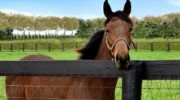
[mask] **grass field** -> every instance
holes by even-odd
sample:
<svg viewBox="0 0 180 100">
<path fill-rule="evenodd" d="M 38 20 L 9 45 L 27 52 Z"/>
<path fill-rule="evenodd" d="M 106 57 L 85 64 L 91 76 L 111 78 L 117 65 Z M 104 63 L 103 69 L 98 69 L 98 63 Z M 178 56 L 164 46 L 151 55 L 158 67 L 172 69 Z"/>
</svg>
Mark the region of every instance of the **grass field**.
<svg viewBox="0 0 180 100">
<path fill-rule="evenodd" d="M 66 38 L 62 39 L 33 39 L 27 40 L 29 39 L 21 40 L 2 40 L 4 41 L 0 40 L 0 43 L 23 43 L 21 42 L 28 43 L 43 42 L 52 42 L 56 43 L 61 42 L 75 42 L 73 41 L 80 42 L 86 42 L 89 40 L 86 38 Z M 166 38 L 168 39 L 162 38 L 158 38 L 148 39 L 145 38 L 141 39 L 133 39 L 134 42 L 180 42 L 180 38 Z"/>
<path fill-rule="evenodd" d="M 39 39 L 29 40 L 18 40 L 0 41 L 0 51 L 3 51 L 10 52 L 11 50 L 15 52 L 20 51 L 20 52 L 23 51 L 23 47 L 24 48 L 26 52 L 31 52 L 36 51 L 36 46 L 37 46 L 37 50 L 40 51 L 45 50 L 43 51 L 48 51 L 49 47 L 51 48 L 51 51 L 60 51 L 65 50 L 65 51 L 74 49 L 82 47 L 88 40 L 89 39 L 73 38 L 69 38 L 65 39 L 43 39 L 37 40 Z M 133 39 L 134 42 L 138 42 L 138 51 L 142 50 L 146 50 L 150 51 L 151 49 L 151 42 L 162 42 L 160 43 L 153 43 L 153 47 L 154 51 L 167 51 L 168 47 L 167 41 L 168 42 L 180 42 L 180 39 L 169 39 L 158 38 L 154 39 Z M 180 51 L 180 43 L 170 43 L 170 49 L 173 51 Z M 131 48 L 132 49 L 134 49 L 132 45 Z M 50 47 L 49 45 L 50 42 Z M 140 42 L 142 43 L 139 43 Z M 37 42 L 37 45 L 36 44 Z"/>
<path fill-rule="evenodd" d="M 143 81 L 142 100 L 179 100 L 180 98 L 180 81 L 166 81 L 158 80 L 156 81 Z M 0 61 L 17 61 L 23 57 L 28 55 L 35 54 L 40 54 L 47 55 L 51 57 L 55 60 L 74 60 L 78 58 L 78 54 L 74 51 L 67 51 L 65 52 L 0 52 Z M 146 51 L 136 52 L 132 50 L 130 53 L 131 59 L 134 60 L 180 60 L 180 51 L 172 52 L 150 52 Z M 4 77 L 1 77 L 0 80 L 0 100 L 6 100 Z M 119 79 L 119 80 L 116 91 L 116 100 L 121 100 L 121 89 L 122 85 L 121 83 L 121 79 Z"/>
<path fill-rule="evenodd" d="M 47 55 L 51 57 L 55 60 L 75 60 L 77 59 L 79 54 L 74 51 L 69 51 L 71 50 L 64 52 L 0 52 L 0 61 L 12 61 L 10 60 L 16 61 L 20 59 L 25 56 L 33 54 L 40 54 Z M 132 50 L 131 49 L 130 56 L 132 60 L 180 60 L 180 53 L 179 51 L 173 52 L 152 52 L 144 51 L 136 52 Z"/>
</svg>

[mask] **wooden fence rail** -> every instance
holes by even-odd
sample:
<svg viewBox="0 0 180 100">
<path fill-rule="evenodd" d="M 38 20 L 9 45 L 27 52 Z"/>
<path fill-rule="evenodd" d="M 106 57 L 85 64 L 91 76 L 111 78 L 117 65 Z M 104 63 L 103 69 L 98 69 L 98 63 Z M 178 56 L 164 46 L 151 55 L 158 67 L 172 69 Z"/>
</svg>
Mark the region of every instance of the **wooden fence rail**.
<svg viewBox="0 0 180 100">
<path fill-rule="evenodd" d="M 143 80 L 159 80 L 157 79 L 166 80 L 180 80 L 180 60 L 175 60 L 177 61 L 132 61 L 130 65 L 130 70 L 118 70 L 115 66 L 111 61 L 49 61 L 51 62 L 43 61 L 0 61 L 0 76 L 7 76 L 11 75 L 22 76 L 20 75 L 26 76 L 24 75 L 31 76 L 54 76 L 65 77 L 63 76 L 70 77 L 92 77 L 109 78 L 122 77 L 122 100 L 141 100 L 141 96 L 142 84 Z"/>
<path fill-rule="evenodd" d="M 80 47 L 78 46 L 85 43 L 79 42 L 73 42 L 75 43 L 71 42 L 66 42 L 68 43 L 0 43 L 0 52 L 5 51 L 11 51 L 9 52 L 18 51 L 24 51 L 22 52 L 29 51 L 33 51 L 37 52 L 38 51 L 45 50 L 51 52 L 53 49 L 54 51 L 53 46 L 54 45 L 58 46 L 59 47 L 54 47 L 55 49 L 60 51 L 64 52 L 66 48 L 71 49 L 76 49 Z M 65 47 L 69 45 L 70 45 L 72 46 L 70 47 Z M 18 50 L 17 47 L 14 46 L 17 45 L 18 45 Z M 46 46 L 42 48 L 41 46 Z M 32 46 L 29 46 L 30 45 Z"/>
<path fill-rule="evenodd" d="M 81 47 L 84 43 L 82 42 L 68 42 L 66 43 L 0 43 L 0 52 L 5 51 L 9 51 L 13 52 L 14 51 L 21 51 L 25 52 L 27 49 L 27 51 L 31 50 L 32 51 L 36 51 L 36 52 L 41 50 L 45 50 L 50 52 L 54 50 L 65 51 L 67 49 L 76 49 Z M 180 51 L 180 42 L 135 42 L 135 47 L 136 45 L 135 51 L 142 50 L 150 50 L 152 52 L 159 49 L 160 50 L 166 51 L 170 52 L 171 50 Z M 19 45 L 18 48 L 14 46 Z M 134 49 L 133 47 L 130 48 Z M 173 47 L 174 44 L 174 49 Z M 30 45 L 32 46 L 29 46 Z M 42 47 L 43 46 L 45 47 Z M 58 47 L 55 47 L 56 46 Z"/>
<path fill-rule="evenodd" d="M 171 48 L 174 43 L 177 46 L 177 49 L 178 49 L 177 51 L 180 50 L 180 47 L 179 47 L 180 46 L 180 42 L 135 42 L 136 49 L 135 50 L 137 51 L 137 50 L 141 50 L 141 48 L 143 48 L 143 47 L 139 48 L 139 45 L 145 44 L 143 46 L 148 47 L 147 45 L 149 45 L 149 47 L 150 49 L 149 49 L 152 52 L 155 50 L 155 44 L 158 45 L 159 48 L 161 47 L 161 45 L 166 45 L 166 46 L 165 48 L 164 51 L 167 51 L 170 52 L 171 50 L 176 50 L 176 49 L 173 49 Z M 179 48 L 178 47 L 179 47 Z"/>
</svg>

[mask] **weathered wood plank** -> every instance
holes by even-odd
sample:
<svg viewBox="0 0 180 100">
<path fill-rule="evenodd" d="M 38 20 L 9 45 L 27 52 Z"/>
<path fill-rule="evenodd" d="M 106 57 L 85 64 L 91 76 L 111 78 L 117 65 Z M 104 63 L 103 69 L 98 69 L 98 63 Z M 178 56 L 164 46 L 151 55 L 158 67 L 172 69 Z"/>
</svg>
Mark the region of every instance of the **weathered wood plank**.
<svg viewBox="0 0 180 100">
<path fill-rule="evenodd" d="M 123 71 L 118 70 L 111 61 L 18 61 L 20 62 L 14 61 L 1 61 L 0 64 L 0 74 L 1 76 L 8 75 L 41 75 L 50 76 L 60 76 L 81 77 L 117 77 L 121 76 L 122 72 Z"/>
<path fill-rule="evenodd" d="M 75 61 L 22 61 L 0 61 L 0 74 L 1 76 L 14 75 L 30 75 L 35 76 L 39 75 L 46 76 L 58 76 L 77 77 L 120 77 L 124 74 L 125 74 L 131 71 L 123 70 L 118 70 L 115 66 L 111 61 L 84 61 L 77 60 Z M 174 60 L 176 61 L 132 61 L 130 67 L 134 67 L 133 66 L 138 64 L 141 62 L 143 62 L 142 68 L 143 70 L 143 79 L 146 80 L 151 80 L 166 79 L 164 80 L 171 79 L 180 79 L 180 61 L 178 60 Z"/>
<path fill-rule="evenodd" d="M 149 80 L 156 79 L 165 79 L 163 80 L 168 79 L 166 80 L 171 79 L 180 79 L 180 62 L 179 60 L 176 60 L 172 61 L 144 61 L 143 63 L 144 71 L 144 75 L 145 73 L 144 79 L 151 79 Z"/>
</svg>

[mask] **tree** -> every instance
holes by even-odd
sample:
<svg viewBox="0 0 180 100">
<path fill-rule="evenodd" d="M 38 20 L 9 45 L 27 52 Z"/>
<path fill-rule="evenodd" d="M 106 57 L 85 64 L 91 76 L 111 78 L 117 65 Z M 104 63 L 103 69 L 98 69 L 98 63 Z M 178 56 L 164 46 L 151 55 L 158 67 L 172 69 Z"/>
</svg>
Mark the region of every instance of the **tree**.
<svg viewBox="0 0 180 100">
<path fill-rule="evenodd" d="M 17 29 L 21 30 L 25 29 L 36 30 L 55 30 L 59 29 L 72 30 L 78 29 L 78 31 L 77 35 L 81 37 L 88 37 L 95 33 L 95 32 L 103 29 L 103 27 L 105 19 L 103 18 L 98 18 L 86 20 L 74 18 L 72 17 L 63 17 L 63 18 L 51 16 L 47 17 L 40 17 L 42 16 L 36 17 L 28 16 L 17 14 L 7 14 L 0 12 L 0 30 L 5 31 L 7 28 L 12 29 Z M 132 33 L 133 37 L 138 38 L 153 38 L 162 37 L 167 38 L 171 37 L 175 38 L 176 37 L 180 37 L 180 13 L 168 13 L 170 14 L 165 14 L 161 16 L 156 17 L 152 16 L 147 16 L 141 19 L 135 18 L 137 17 L 132 17 L 132 19 L 136 22 L 136 26 Z"/>
<path fill-rule="evenodd" d="M 1 30 L 0 31 L 0 40 L 4 40 L 6 35 L 5 36 L 5 32 Z"/>
<path fill-rule="evenodd" d="M 82 38 L 87 37 L 90 35 L 88 31 L 89 31 L 90 28 L 88 26 L 87 21 L 86 21 L 82 19 L 80 20 L 79 21 L 79 27 L 77 32 L 77 36 Z"/>
<path fill-rule="evenodd" d="M 0 12 L 0 30 L 2 30 L 8 27 L 8 15 L 4 13 Z"/>
<path fill-rule="evenodd" d="M 12 35 L 13 29 L 9 28 L 5 28 L 7 29 L 5 30 L 7 35 L 7 39 L 11 39 L 12 40 L 13 33 Z"/>
</svg>

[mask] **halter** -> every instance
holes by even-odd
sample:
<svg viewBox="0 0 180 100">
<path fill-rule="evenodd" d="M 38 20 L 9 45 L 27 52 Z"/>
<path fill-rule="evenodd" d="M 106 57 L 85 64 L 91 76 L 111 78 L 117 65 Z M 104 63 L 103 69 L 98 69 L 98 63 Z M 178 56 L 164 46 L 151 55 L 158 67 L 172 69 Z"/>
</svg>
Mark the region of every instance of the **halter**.
<svg viewBox="0 0 180 100">
<path fill-rule="evenodd" d="M 107 35 L 106 36 L 106 43 L 107 47 L 111 53 L 113 57 L 113 49 L 114 49 L 116 44 L 120 41 L 124 41 L 126 44 L 129 51 L 130 47 L 130 46 L 128 42 L 125 38 L 120 38 L 116 39 L 112 46 L 109 45 Z"/>
</svg>

